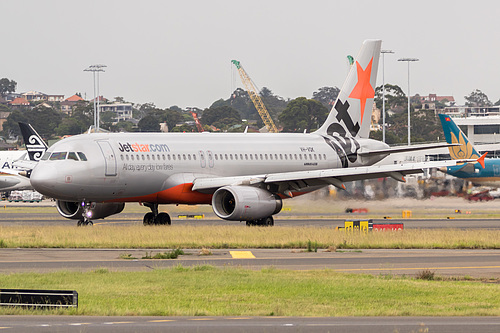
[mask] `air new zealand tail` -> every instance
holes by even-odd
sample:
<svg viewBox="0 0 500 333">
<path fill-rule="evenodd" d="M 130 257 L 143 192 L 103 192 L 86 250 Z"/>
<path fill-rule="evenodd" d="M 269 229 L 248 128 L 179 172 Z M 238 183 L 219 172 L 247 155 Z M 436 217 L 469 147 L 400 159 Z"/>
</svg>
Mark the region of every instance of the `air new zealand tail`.
<svg viewBox="0 0 500 333">
<path fill-rule="evenodd" d="M 26 123 L 18 122 L 19 125 L 27 151 L 28 151 L 29 159 L 33 161 L 39 161 L 45 152 L 48 148 L 48 147 L 41 137 L 31 125 Z"/>
</svg>

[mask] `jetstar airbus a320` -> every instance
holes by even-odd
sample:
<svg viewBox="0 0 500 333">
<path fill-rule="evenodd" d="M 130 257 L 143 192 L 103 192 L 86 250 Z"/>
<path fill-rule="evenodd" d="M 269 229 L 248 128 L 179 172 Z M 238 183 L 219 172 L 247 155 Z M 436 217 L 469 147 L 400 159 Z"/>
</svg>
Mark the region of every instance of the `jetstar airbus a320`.
<svg viewBox="0 0 500 333">
<path fill-rule="evenodd" d="M 151 208 L 151 212 L 144 215 L 143 224 L 171 224 L 169 214 L 158 212 L 158 204 L 211 204 L 216 215 L 225 220 L 246 221 L 247 225 L 274 225 L 273 215 L 281 211 L 283 199 L 310 192 L 329 185 L 343 188 L 343 182 L 372 178 L 391 177 L 403 181 L 406 174 L 422 172 L 423 168 L 456 165 L 458 161 L 417 163 L 413 164 L 371 166 L 391 153 L 437 147 L 415 146 L 393 149 L 384 143 L 368 138 L 381 43 L 381 40 L 367 40 L 363 44 L 357 58 L 325 123 L 315 132 L 298 134 L 282 133 L 95 133 L 78 135 L 63 140 L 51 146 L 31 173 L 31 183 L 36 190 L 45 195 L 57 199 L 57 208 L 62 216 L 79 220 L 78 224 L 90 224 L 92 219 L 102 218 L 121 212 L 126 202 L 139 202 Z"/>
</svg>

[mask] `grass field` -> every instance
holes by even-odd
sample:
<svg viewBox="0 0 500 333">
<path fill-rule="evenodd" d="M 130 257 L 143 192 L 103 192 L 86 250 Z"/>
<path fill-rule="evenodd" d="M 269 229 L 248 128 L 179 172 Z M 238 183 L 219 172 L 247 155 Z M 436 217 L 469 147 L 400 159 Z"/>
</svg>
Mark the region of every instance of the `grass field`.
<svg viewBox="0 0 500 333">
<path fill-rule="evenodd" d="M 39 314 L 185 316 L 388 316 L 500 316 L 500 284 L 481 281 L 424 280 L 407 277 L 379 276 L 340 274 L 329 270 L 299 271 L 278 270 L 271 268 L 256 271 L 234 268 L 218 269 L 211 266 L 188 268 L 180 266 L 174 268 L 140 272 L 112 272 L 102 269 L 86 273 L 61 272 L 45 274 L 22 274 L 0 275 L 1 287 L 78 290 L 79 296 L 79 309 L 53 311 L 0 308 L 0 314 Z"/>
<path fill-rule="evenodd" d="M 173 226 L 166 228 L 162 226 L 128 226 L 124 227 L 112 226 L 96 226 L 88 228 L 77 228 L 73 226 L 26 226 L 22 227 L 0 227 L 0 247 L 7 248 L 153 248 L 296 248 L 305 248 L 312 243 L 319 248 L 333 247 L 339 249 L 431 249 L 435 248 L 446 249 L 500 249 L 500 230 L 415 229 L 393 232 L 348 233 L 329 228 L 291 227 L 281 227 L 267 228 L 257 227 L 249 228 L 237 226 Z"/>
</svg>

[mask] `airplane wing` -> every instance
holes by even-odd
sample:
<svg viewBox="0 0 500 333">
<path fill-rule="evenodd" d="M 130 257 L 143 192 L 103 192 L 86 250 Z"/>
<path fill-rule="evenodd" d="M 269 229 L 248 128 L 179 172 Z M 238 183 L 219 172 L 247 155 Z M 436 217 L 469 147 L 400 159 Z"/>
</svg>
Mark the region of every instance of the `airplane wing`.
<svg viewBox="0 0 500 333">
<path fill-rule="evenodd" d="M 400 181 L 405 181 L 404 176 L 409 174 L 420 173 L 425 169 L 430 168 L 437 168 L 451 166 L 477 160 L 449 160 L 447 161 L 439 161 L 412 163 L 406 163 L 391 165 L 370 166 L 362 167 L 343 168 L 277 173 L 262 175 L 258 175 L 231 177 L 195 178 L 193 182 L 193 186 L 192 190 L 204 190 L 218 188 L 223 186 L 236 185 L 252 185 L 260 183 L 273 184 L 280 184 L 280 190 L 287 191 L 292 190 L 299 191 L 311 186 L 318 186 L 330 184 L 343 188 L 343 182 L 386 177 L 390 177 Z"/>
</svg>

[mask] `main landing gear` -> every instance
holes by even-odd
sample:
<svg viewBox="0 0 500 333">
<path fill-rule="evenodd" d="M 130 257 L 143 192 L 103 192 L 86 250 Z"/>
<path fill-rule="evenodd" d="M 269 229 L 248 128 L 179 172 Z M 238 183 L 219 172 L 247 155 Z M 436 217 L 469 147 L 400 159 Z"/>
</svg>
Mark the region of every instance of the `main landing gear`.
<svg viewBox="0 0 500 333">
<path fill-rule="evenodd" d="M 274 226 L 274 220 L 272 216 L 268 216 L 268 217 L 256 220 L 246 221 L 246 225 L 249 226 Z"/>
<path fill-rule="evenodd" d="M 156 203 L 144 203 L 143 205 L 150 208 L 152 212 L 146 213 L 143 219 L 143 224 L 146 225 L 171 225 L 171 219 L 169 215 L 169 214 L 162 212 L 163 213 L 158 213 L 158 204 Z"/>
</svg>

